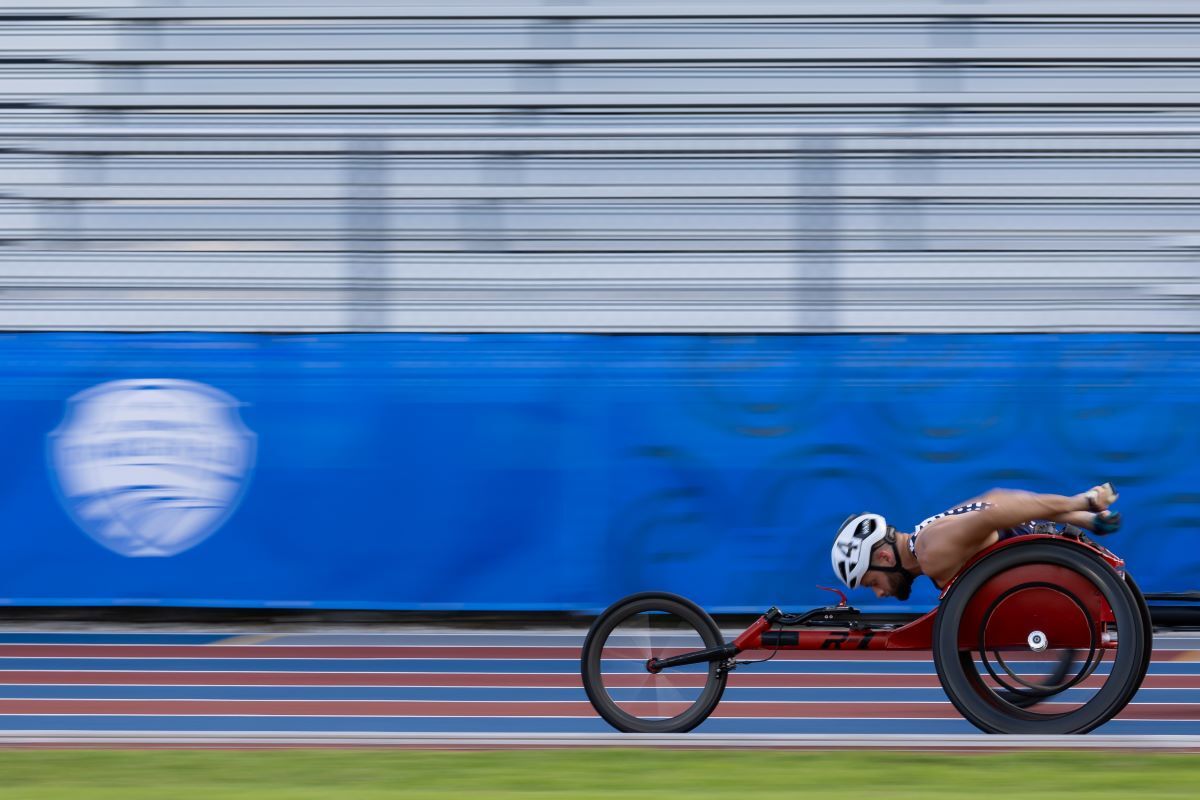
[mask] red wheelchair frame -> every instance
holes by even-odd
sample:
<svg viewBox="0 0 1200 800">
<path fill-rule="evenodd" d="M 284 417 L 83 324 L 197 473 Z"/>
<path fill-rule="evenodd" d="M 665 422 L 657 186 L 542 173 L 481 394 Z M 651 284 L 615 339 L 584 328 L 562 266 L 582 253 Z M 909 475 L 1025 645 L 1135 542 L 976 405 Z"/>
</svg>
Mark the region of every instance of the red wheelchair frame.
<svg viewBox="0 0 1200 800">
<path fill-rule="evenodd" d="M 976 726 L 990 733 L 1083 733 L 1119 714 L 1140 686 L 1150 661 L 1152 634 L 1148 608 L 1120 557 L 1084 536 L 1042 533 L 1002 540 L 974 555 L 943 589 L 937 607 L 906 625 L 873 627 L 837 590 L 841 603 L 792 616 L 773 607 L 730 642 L 724 642 L 710 616 L 682 597 L 646 592 L 619 601 L 596 620 L 585 642 L 582 667 L 585 688 L 596 710 L 617 729 L 638 732 L 686 731 L 703 721 L 719 702 L 728 673 L 744 663 L 736 659 L 744 651 L 829 650 L 932 650 L 938 676 L 951 702 Z M 704 638 L 709 647 L 685 652 L 652 653 L 644 662 L 645 673 L 655 677 L 688 665 L 709 664 L 708 681 L 698 700 L 684 713 L 666 718 L 641 718 L 624 712 L 603 679 L 603 648 L 621 616 L 641 613 L 675 614 Z M 1049 675 L 1030 682 L 1012 666 L 1039 658 L 1048 649 L 1059 656 Z M 1091 699 L 1072 706 L 1061 702 L 1066 690 L 1091 688 Z M 1111 657 L 1109 670 L 1097 672 L 1107 655 Z"/>
<path fill-rule="evenodd" d="M 780 620 L 768 611 L 732 642 L 738 652 L 748 650 L 795 649 L 932 650 L 936 608 L 900 628 L 876 631 L 866 626 L 833 632 L 818 629 L 796 631 L 784 641 L 776 641 L 767 631 Z M 1051 640 L 1065 647 L 1088 648 L 1090 638 L 1076 626 L 1069 626 L 1053 600 L 1063 596 L 1047 591 L 1021 593 L 1005 608 L 1006 614 L 995 621 L 996 628 L 989 630 L 989 638 L 998 648 L 1028 648 L 1029 620 Z M 1096 626 L 1114 622 L 1112 610 L 1098 594 L 1086 592 L 1078 576 L 1054 565 L 1034 563 L 1005 574 L 1006 585 L 988 584 L 986 592 L 978 592 L 972 597 L 968 613 L 975 618 L 982 618 L 986 610 L 1005 590 L 1018 582 L 1050 584 L 1060 581 L 1074 584 L 1078 594 L 1091 594 L 1086 605 Z M 979 561 L 999 550 L 1019 544 L 1028 544 L 1039 539 L 1061 539 L 1047 534 L 1032 535 L 999 541 L 974 556 L 958 573 L 963 574 Z M 1094 542 L 1071 539 L 1095 552 L 1118 572 L 1124 572 L 1124 560 Z M 841 596 L 841 603 L 824 611 L 831 614 L 848 607 L 845 595 L 839 590 L 833 590 Z M 957 579 L 957 574 L 943 589 L 939 600 L 945 598 Z M 1101 635 L 1101 647 L 1115 647 L 1115 641 L 1106 643 Z M 1051 598 L 1050 605 L 1039 602 Z"/>
</svg>

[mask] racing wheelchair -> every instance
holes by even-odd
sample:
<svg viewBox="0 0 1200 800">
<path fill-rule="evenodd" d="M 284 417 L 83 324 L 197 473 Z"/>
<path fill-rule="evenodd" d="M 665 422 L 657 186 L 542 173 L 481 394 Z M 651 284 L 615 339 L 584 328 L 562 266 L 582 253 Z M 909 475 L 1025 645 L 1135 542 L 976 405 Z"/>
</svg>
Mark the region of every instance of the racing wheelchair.
<svg viewBox="0 0 1200 800">
<path fill-rule="evenodd" d="M 957 711 L 982 731 L 999 734 L 1083 734 L 1116 717 L 1140 688 L 1150 662 L 1153 640 L 1149 608 L 1121 558 L 1071 527 L 1042 526 L 1033 534 L 1000 541 L 975 555 L 944 588 L 936 608 L 906 624 L 875 624 L 841 598 L 839 604 L 792 615 L 773 607 L 728 643 L 712 618 L 701 607 L 678 595 L 654 592 L 634 594 L 610 606 L 592 624 L 582 649 L 581 672 L 586 693 L 599 715 L 619 731 L 641 733 L 687 732 L 706 720 L 719 704 L 731 672 L 788 650 L 865 651 L 931 651 L 940 684 Z M 738 660 L 747 651 L 769 651 L 758 661 Z"/>
</svg>

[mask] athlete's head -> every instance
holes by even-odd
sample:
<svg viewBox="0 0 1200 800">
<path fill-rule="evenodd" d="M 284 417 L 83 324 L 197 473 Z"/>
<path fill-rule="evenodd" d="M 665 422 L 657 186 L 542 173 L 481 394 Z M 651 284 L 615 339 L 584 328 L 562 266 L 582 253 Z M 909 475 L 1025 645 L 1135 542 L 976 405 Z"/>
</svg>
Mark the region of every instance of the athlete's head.
<svg viewBox="0 0 1200 800">
<path fill-rule="evenodd" d="M 864 512 L 847 517 L 839 528 L 831 552 L 832 563 L 835 574 L 851 589 L 861 586 L 872 589 L 878 597 L 894 596 L 901 600 L 907 599 L 911 592 L 913 575 L 903 568 L 896 542 L 896 533 L 881 515 Z"/>
<path fill-rule="evenodd" d="M 907 600 L 910 596 L 914 579 L 914 575 L 899 565 L 898 554 L 894 552 L 894 533 L 889 535 L 893 540 L 893 547 L 886 546 L 890 539 L 886 539 L 874 548 L 869 568 L 858 585 L 873 591 L 878 598 L 894 597 L 902 601 Z"/>
</svg>

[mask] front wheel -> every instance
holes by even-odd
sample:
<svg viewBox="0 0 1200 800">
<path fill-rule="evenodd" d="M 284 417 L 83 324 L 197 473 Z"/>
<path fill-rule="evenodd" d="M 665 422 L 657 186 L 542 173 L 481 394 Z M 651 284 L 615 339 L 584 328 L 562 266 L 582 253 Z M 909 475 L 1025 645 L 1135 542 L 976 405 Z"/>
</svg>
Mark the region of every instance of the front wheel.
<svg viewBox="0 0 1200 800">
<path fill-rule="evenodd" d="M 720 629 L 706 612 L 681 596 L 665 593 L 640 593 L 618 601 L 597 618 L 588 633 L 582 650 L 581 669 L 583 684 L 593 706 L 603 719 L 620 731 L 638 733 L 672 733 L 689 731 L 708 718 L 722 697 L 728 675 L 719 662 L 699 663 L 653 673 L 646 667 L 651 657 L 657 659 L 724 645 Z"/>
</svg>

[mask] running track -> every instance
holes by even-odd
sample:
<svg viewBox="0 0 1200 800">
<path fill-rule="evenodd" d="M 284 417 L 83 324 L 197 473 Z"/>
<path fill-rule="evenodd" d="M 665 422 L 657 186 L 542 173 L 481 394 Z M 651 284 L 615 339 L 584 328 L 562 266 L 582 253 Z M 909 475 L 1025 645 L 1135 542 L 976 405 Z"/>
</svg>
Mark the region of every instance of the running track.
<svg viewBox="0 0 1200 800">
<path fill-rule="evenodd" d="M 403 744 L 465 746 L 499 744 L 662 743 L 664 738 L 617 735 L 591 710 L 577 675 L 582 631 L 432 631 L 281 633 L 196 633 L 128 629 L 105 632 L 0 631 L 0 745 L 153 744 Z M 735 671 L 717 713 L 692 734 L 664 739 L 670 744 L 907 743 L 967 742 L 970 747 L 1007 738 L 980 736 L 946 701 L 928 656 L 920 653 L 854 653 L 830 657 L 824 652 L 785 653 L 771 662 Z M 1090 737 L 1070 737 L 1096 743 L 1130 741 L 1200 750 L 1200 634 L 1159 634 L 1146 684 L 1123 714 Z"/>
</svg>

